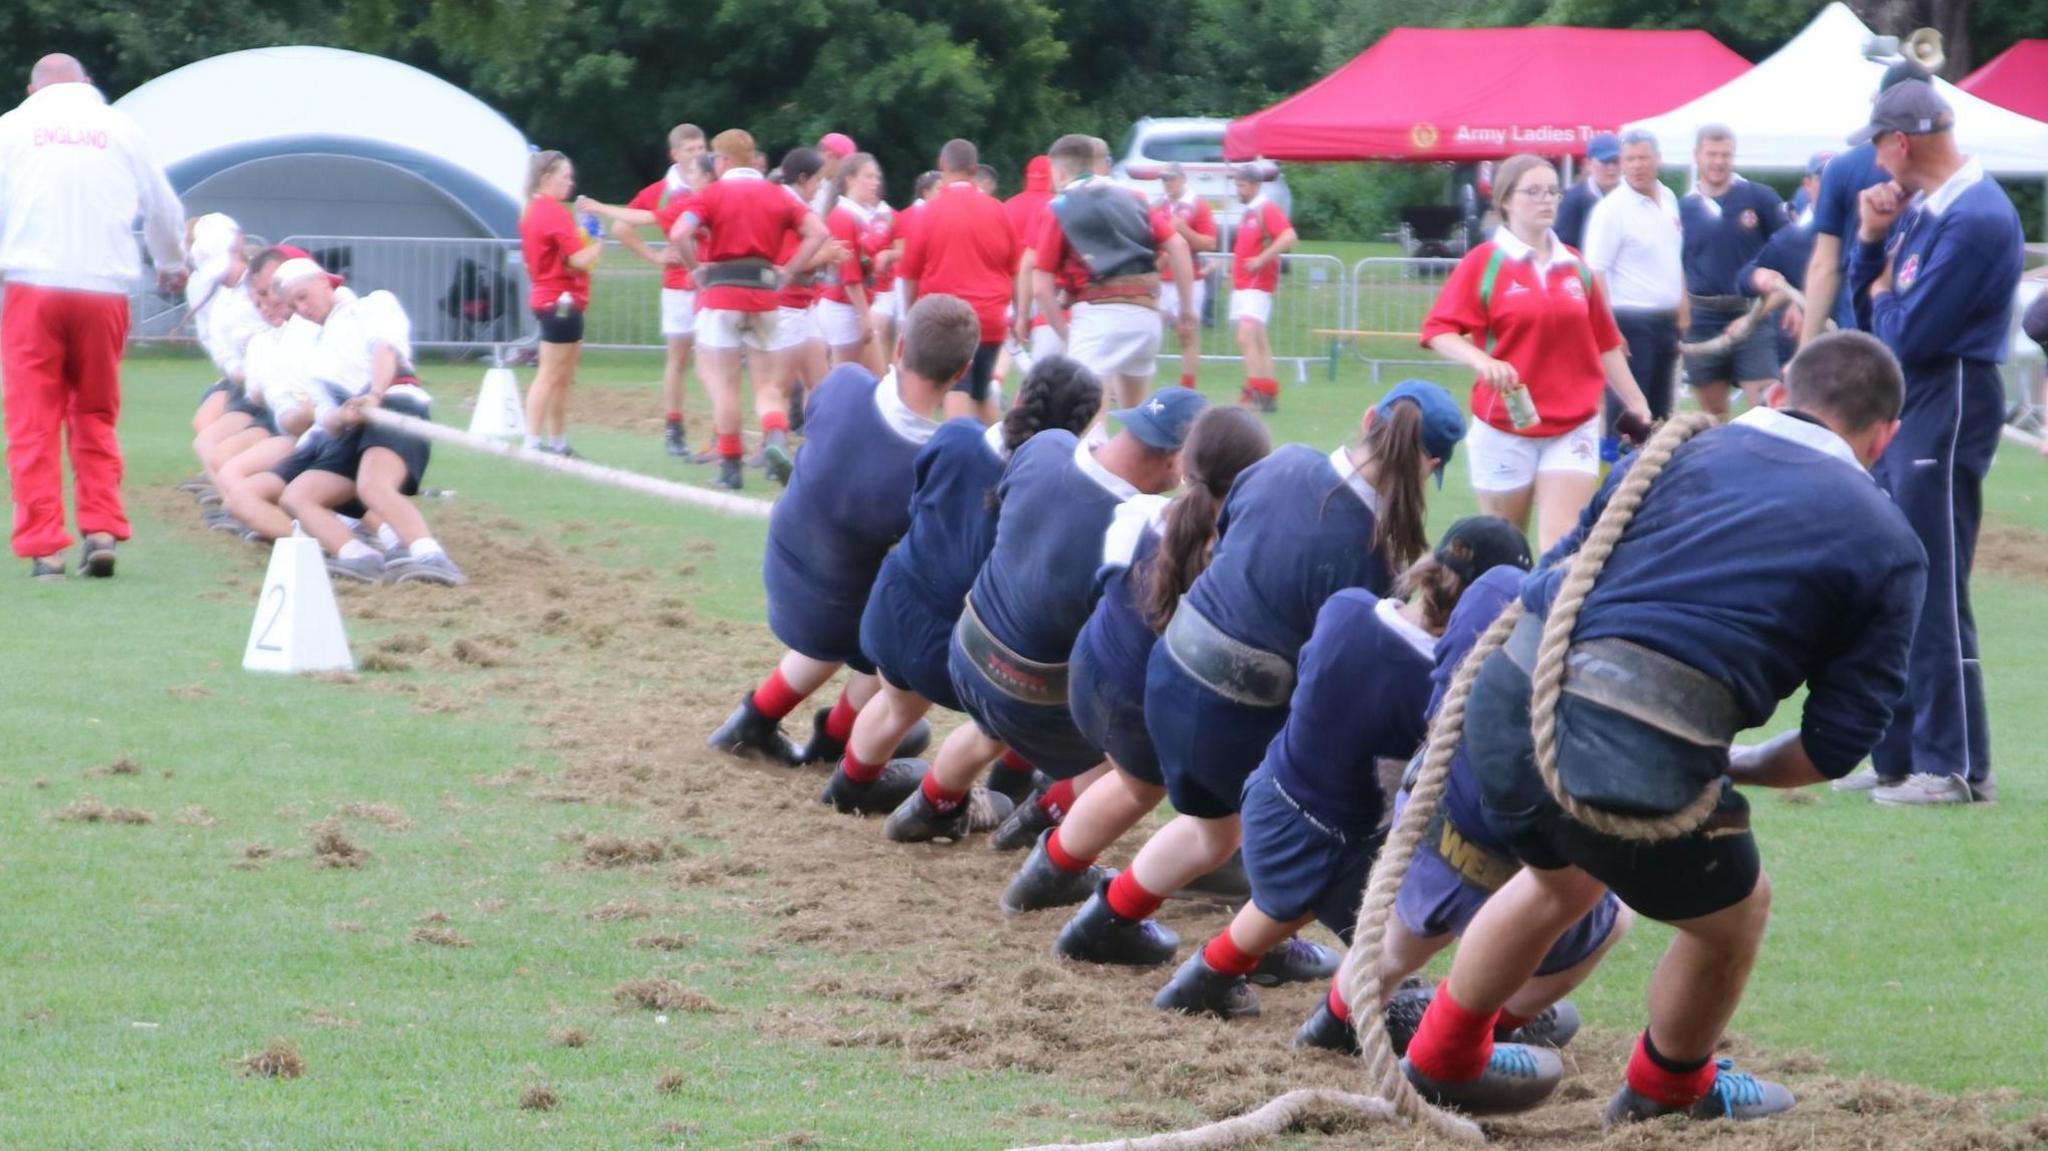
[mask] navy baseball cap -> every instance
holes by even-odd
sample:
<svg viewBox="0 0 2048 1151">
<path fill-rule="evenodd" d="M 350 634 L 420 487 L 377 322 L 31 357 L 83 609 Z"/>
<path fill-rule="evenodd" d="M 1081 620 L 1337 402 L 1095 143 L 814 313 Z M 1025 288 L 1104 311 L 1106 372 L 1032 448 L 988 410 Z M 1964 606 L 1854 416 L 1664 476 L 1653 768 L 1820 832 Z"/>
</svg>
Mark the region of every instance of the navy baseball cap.
<svg viewBox="0 0 2048 1151">
<path fill-rule="evenodd" d="M 1208 399 L 1197 391 L 1176 385 L 1157 390 L 1135 407 L 1115 411 L 1110 414 L 1142 443 L 1156 450 L 1177 451 L 1181 449 L 1198 415 L 1207 405 Z"/>
<path fill-rule="evenodd" d="M 1465 434 L 1466 428 L 1464 414 L 1457 401 L 1442 387 L 1424 380 L 1410 379 L 1397 384 L 1374 408 L 1380 415 L 1386 415 L 1395 404 L 1404 400 L 1415 403 L 1421 411 L 1424 448 L 1430 456 L 1441 461 L 1435 472 L 1439 488 L 1442 486 L 1444 468 L 1451 460 L 1455 447 Z"/>
<path fill-rule="evenodd" d="M 1504 565 L 1527 571 L 1533 567 L 1533 556 L 1525 533 L 1504 519 L 1492 516 L 1474 516 L 1456 520 L 1439 541 L 1433 553 L 1438 562 L 1455 573 L 1468 585 L 1493 568 Z"/>
<path fill-rule="evenodd" d="M 1602 132 L 1592 136 L 1588 142 L 1587 155 L 1589 159 L 1609 163 L 1618 161 L 1620 154 L 1620 145 L 1618 135 L 1608 132 Z"/>
<path fill-rule="evenodd" d="M 1929 82 L 1918 80 L 1904 80 L 1884 90 L 1874 102 L 1871 121 L 1849 138 L 1849 143 L 1856 146 L 1865 143 L 1886 132 L 1898 132 L 1908 135 L 1923 135 L 1946 131 L 1954 126 L 1952 109 Z"/>
</svg>

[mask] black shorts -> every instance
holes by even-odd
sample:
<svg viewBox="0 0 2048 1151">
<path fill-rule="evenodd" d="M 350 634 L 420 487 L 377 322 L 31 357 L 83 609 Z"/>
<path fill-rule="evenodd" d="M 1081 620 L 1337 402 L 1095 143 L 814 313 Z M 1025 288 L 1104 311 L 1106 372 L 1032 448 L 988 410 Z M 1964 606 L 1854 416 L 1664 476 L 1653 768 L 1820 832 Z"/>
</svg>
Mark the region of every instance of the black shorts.
<svg viewBox="0 0 2048 1151">
<path fill-rule="evenodd" d="M 319 431 L 272 471 L 288 484 L 307 471 L 320 471 L 355 480 L 364 454 L 372 448 L 385 448 L 398 456 L 407 469 L 399 491 L 409 497 L 417 494 L 430 458 L 430 442 L 421 438 L 366 423 L 339 436 Z M 406 397 L 387 395 L 381 405 L 385 410 L 422 419 L 430 418 L 428 405 Z M 336 511 L 359 517 L 364 513 L 358 501 L 352 501 Z"/>
<path fill-rule="evenodd" d="M 1760 856 L 1750 825 L 1749 804 L 1732 786 L 1725 786 L 1721 803 L 1703 827 L 1686 837 L 1654 843 L 1627 842 L 1603 835 L 1566 816 L 1541 782 L 1534 761 L 1529 715 L 1531 680 L 1502 650 L 1487 659 L 1474 682 L 1467 709 L 1466 747 L 1482 790 L 1487 815 L 1516 857 L 1527 866 L 1547 870 L 1576 867 L 1604 883 L 1617 897 L 1643 915 L 1666 922 L 1696 918 L 1732 907 L 1750 896 L 1762 873 Z M 1698 754 L 1691 746 L 1671 747 L 1677 740 L 1624 715 L 1575 699 L 1573 723 L 1558 723 L 1559 757 L 1573 755 L 1580 739 L 1611 754 L 1626 746 L 1629 760 L 1649 770 L 1674 757 Z"/>
<path fill-rule="evenodd" d="M 203 390 L 199 403 L 202 406 L 216 394 L 226 393 L 231 401 L 239 393 L 239 389 L 227 379 L 221 378 Z"/>
<path fill-rule="evenodd" d="M 585 313 L 579 309 L 573 309 L 566 315 L 559 315 L 554 308 L 534 308 L 533 313 L 536 319 L 540 342 L 566 345 L 583 342 L 585 326 Z"/>
<path fill-rule="evenodd" d="M 953 386 L 952 391 L 964 393 L 977 402 L 988 397 L 996 363 L 1000 355 L 1003 345 L 1001 341 L 979 343 L 966 374 Z"/>
<path fill-rule="evenodd" d="M 238 413 L 250 416 L 253 426 L 260 427 L 274 436 L 279 431 L 274 414 L 268 406 L 262 403 L 249 399 L 246 393 L 232 392 L 226 411 L 230 413 Z"/>
</svg>

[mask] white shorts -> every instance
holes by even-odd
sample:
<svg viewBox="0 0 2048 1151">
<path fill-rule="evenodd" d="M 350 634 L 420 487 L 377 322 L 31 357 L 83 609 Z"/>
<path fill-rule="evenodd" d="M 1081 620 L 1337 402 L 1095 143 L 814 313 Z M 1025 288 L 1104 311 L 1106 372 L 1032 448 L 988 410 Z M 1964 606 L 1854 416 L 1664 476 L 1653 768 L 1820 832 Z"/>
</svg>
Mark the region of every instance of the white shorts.
<svg viewBox="0 0 2048 1151">
<path fill-rule="evenodd" d="M 1167 326 L 1171 326 L 1179 317 L 1179 294 L 1177 288 L 1169 278 L 1164 278 L 1161 283 L 1159 300 L 1161 313 Z M 1205 278 L 1197 277 L 1192 284 L 1195 315 L 1199 318 L 1205 311 L 1207 287 Z"/>
<path fill-rule="evenodd" d="M 818 332 L 829 346 L 841 347 L 861 344 L 859 313 L 852 304 L 821 298 L 814 307 L 813 318 Z"/>
<path fill-rule="evenodd" d="M 1100 377 L 1121 376 L 1143 379 L 1155 376 L 1162 333 L 1159 312 L 1148 306 L 1125 303 L 1075 303 L 1070 310 L 1067 354 Z"/>
<path fill-rule="evenodd" d="M 889 290 L 870 293 L 871 315 L 877 320 L 898 318 L 898 298 L 893 284 Z"/>
<path fill-rule="evenodd" d="M 1034 361 L 1053 355 L 1065 355 L 1066 343 L 1050 324 L 1042 324 L 1030 328 L 1029 354 Z"/>
<path fill-rule="evenodd" d="M 1236 289 L 1231 293 L 1229 317 L 1233 323 L 1241 319 L 1251 319 L 1263 324 L 1269 324 L 1273 305 L 1273 294 L 1268 291 L 1253 289 Z"/>
<path fill-rule="evenodd" d="M 695 316 L 696 344 L 700 350 L 738 349 L 744 347 L 763 351 L 772 349 L 780 327 L 780 310 L 755 312 L 726 309 L 699 309 Z"/>
<path fill-rule="evenodd" d="M 1532 438 L 1504 432 L 1483 421 L 1473 420 L 1464 442 L 1474 491 L 1491 493 L 1517 491 L 1533 486 L 1539 472 L 1572 473 L 1598 477 L 1600 463 L 1599 444 L 1601 418 L 1597 415 L 1572 430 L 1552 437 Z"/>
<path fill-rule="evenodd" d="M 661 332 L 667 340 L 694 338 L 696 311 L 695 306 L 696 294 L 693 290 L 665 288 L 661 289 Z"/>
<path fill-rule="evenodd" d="M 810 341 L 822 338 L 811 309 L 802 309 L 783 307 L 778 309 L 778 318 L 776 330 L 767 347 L 768 351 L 781 351 L 795 349 Z"/>
</svg>

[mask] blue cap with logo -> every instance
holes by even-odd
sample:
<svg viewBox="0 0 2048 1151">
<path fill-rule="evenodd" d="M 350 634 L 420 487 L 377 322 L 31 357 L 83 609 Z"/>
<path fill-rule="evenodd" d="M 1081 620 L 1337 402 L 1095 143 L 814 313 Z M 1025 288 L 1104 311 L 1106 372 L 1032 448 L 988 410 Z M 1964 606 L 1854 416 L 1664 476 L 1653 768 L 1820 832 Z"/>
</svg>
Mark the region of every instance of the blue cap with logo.
<svg viewBox="0 0 2048 1151">
<path fill-rule="evenodd" d="M 1620 154 L 1620 143 L 1617 135 L 1610 132 L 1595 133 L 1589 140 L 1587 147 L 1587 155 L 1589 159 L 1606 163 L 1612 163 L 1618 161 Z"/>
<path fill-rule="evenodd" d="M 1466 427 L 1464 413 L 1457 400 L 1441 387 L 1425 380 L 1409 379 L 1397 384 L 1374 408 L 1381 417 L 1387 415 L 1396 404 L 1404 401 L 1416 404 L 1422 416 L 1422 437 L 1425 451 L 1440 462 L 1434 473 L 1440 488 L 1443 481 L 1444 467 L 1450 462 L 1455 448 L 1465 435 Z"/>
<path fill-rule="evenodd" d="M 1181 449 L 1195 420 L 1209 401 L 1200 392 L 1177 385 L 1156 390 L 1137 406 L 1112 412 L 1112 416 L 1139 441 L 1156 450 L 1175 451 Z"/>
</svg>

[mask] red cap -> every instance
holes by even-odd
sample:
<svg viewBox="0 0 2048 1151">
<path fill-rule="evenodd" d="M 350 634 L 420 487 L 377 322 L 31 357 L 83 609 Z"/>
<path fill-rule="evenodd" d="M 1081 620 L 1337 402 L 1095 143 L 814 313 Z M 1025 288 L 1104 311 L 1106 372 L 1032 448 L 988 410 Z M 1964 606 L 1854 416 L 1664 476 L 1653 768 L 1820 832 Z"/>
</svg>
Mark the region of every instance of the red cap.
<svg viewBox="0 0 2048 1151">
<path fill-rule="evenodd" d="M 821 150 L 843 158 L 851 155 L 858 150 L 853 140 L 845 134 L 838 132 L 830 132 L 821 138 L 818 145 Z"/>
</svg>

